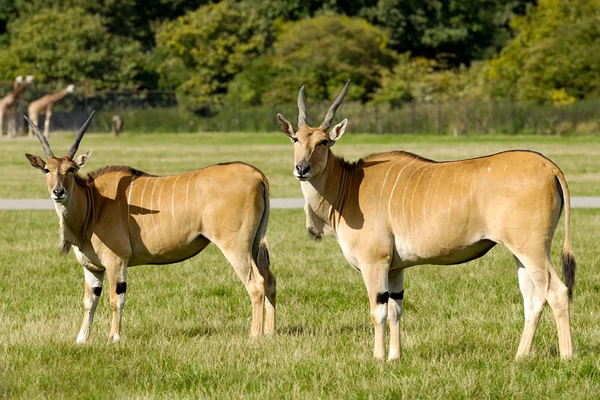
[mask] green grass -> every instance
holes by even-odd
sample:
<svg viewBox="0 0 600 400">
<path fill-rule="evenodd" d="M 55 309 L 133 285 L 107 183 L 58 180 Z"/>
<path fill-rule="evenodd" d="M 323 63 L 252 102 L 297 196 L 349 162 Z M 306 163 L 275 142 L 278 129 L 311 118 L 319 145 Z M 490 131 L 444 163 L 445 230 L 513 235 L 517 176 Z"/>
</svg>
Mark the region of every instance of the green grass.
<svg viewBox="0 0 600 400">
<path fill-rule="evenodd" d="M 359 273 L 348 267 L 335 240 L 311 243 L 304 232 L 302 210 L 272 210 L 269 233 L 272 268 L 278 278 L 278 335 L 256 341 L 249 340 L 250 304 L 247 294 L 224 258 L 213 245 L 193 259 L 171 266 L 141 266 L 129 269 L 122 342 L 108 345 L 110 314 L 107 295 L 103 295 L 95 318 L 90 344 L 78 347 L 74 342 L 82 317 L 83 276 L 72 254 L 63 259 L 56 251 L 58 220 L 52 211 L 2 211 L 0 220 L 0 397 L 27 398 L 240 398 L 442 398 L 457 397 L 480 398 L 595 398 L 600 391 L 599 331 L 600 293 L 596 227 L 600 224 L 600 210 L 573 210 L 573 244 L 579 267 L 573 307 L 574 360 L 560 363 L 555 325 L 548 308 L 542 316 L 531 359 L 513 362 L 522 327 L 522 302 L 512 256 L 499 245 L 485 257 L 460 266 L 420 266 L 407 270 L 405 306 L 401 332 L 404 355 L 400 362 L 386 363 L 372 360 L 372 331 L 365 288 Z M 556 263 L 564 235 L 560 223 L 553 248 Z"/>
<path fill-rule="evenodd" d="M 284 135 L 278 132 L 265 133 L 226 133 L 126 135 L 117 139 L 109 135 L 91 134 L 85 137 L 80 146 L 81 152 L 93 148 L 94 154 L 82 172 L 90 171 L 105 165 L 127 165 L 154 174 L 168 174 L 199 168 L 219 162 L 241 160 L 257 166 L 266 174 L 271 183 L 272 197 L 301 197 L 299 183 L 292 177 L 293 155 L 291 143 Z M 600 149 L 600 141 L 593 137 L 501 136 L 473 136 L 461 137 L 357 134 L 349 131 L 334 148 L 334 152 L 350 159 L 356 159 L 374 152 L 394 150 L 407 150 L 435 160 L 446 160 L 475 157 L 510 149 L 527 149 L 541 152 L 559 165 L 566 175 L 572 194 L 576 196 L 600 195 L 600 176 L 597 159 Z M 39 141 L 20 138 L 16 140 L 1 139 L 2 155 L 0 159 L 0 180 L 1 198 L 44 198 L 48 196 L 42 174 L 30 167 L 23 153 L 43 154 Z M 64 155 L 71 144 L 73 135 L 54 134 L 49 141 L 57 155 Z"/>
<path fill-rule="evenodd" d="M 573 331 L 576 356 L 572 362 L 559 362 L 555 323 L 548 309 L 543 315 L 534 345 L 534 358 L 513 362 L 522 329 L 522 302 L 512 256 L 500 245 L 481 259 L 457 267 L 419 266 L 406 271 L 405 311 L 402 322 L 403 359 L 395 364 L 372 361 L 372 330 L 365 287 L 359 274 L 347 265 L 337 244 L 329 238 L 318 244 L 306 239 L 302 210 L 272 210 L 268 233 L 273 271 L 278 276 L 279 332 L 275 337 L 250 341 L 250 299 L 222 254 L 212 245 L 194 259 L 173 266 L 142 266 L 130 269 L 122 341 L 115 345 L 107 344 L 110 321 L 108 296 L 103 296 L 94 322 L 90 345 L 74 345 L 82 316 L 83 275 L 72 254 L 63 259 L 57 254 L 58 220 L 52 211 L 0 211 L 0 398 L 180 398 L 184 397 L 315 398 L 443 398 L 454 397 L 535 398 L 546 397 L 595 398 L 600 390 L 600 301 L 600 277 L 596 230 L 600 223 L 600 210 L 573 210 L 573 243 L 579 267 L 573 307 Z M 259 167 L 270 179 L 273 197 L 301 197 L 299 185 L 292 176 L 292 146 L 281 133 L 260 133 L 126 135 L 119 138 L 91 134 L 82 141 L 81 150 L 95 150 L 84 172 L 109 164 L 127 164 L 151 173 L 168 174 L 225 161 L 244 160 Z M 573 195 L 600 195 L 597 156 L 600 146 L 596 138 L 475 136 L 460 138 L 425 136 L 362 135 L 349 132 L 333 149 L 351 160 L 378 151 L 403 149 L 437 160 L 473 157 L 514 148 L 538 150 L 553 160 L 565 171 Z M 42 154 L 38 141 L 2 139 L 0 198 L 47 198 L 43 175 L 31 168 L 22 153 Z M 71 144 L 71 135 L 54 135 L 50 140 L 56 154 L 63 155 Z M 563 227 L 560 223 L 552 251 L 556 263 L 563 238 Z"/>
</svg>

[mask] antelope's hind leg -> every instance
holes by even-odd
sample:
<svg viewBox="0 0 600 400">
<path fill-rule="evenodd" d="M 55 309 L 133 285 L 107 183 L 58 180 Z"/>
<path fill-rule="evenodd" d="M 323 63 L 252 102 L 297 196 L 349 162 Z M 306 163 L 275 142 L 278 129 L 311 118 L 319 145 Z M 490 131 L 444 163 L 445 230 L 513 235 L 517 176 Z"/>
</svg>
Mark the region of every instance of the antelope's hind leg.
<svg viewBox="0 0 600 400">
<path fill-rule="evenodd" d="M 270 335 L 276 333 L 276 278 L 270 270 L 266 270 L 266 280 L 265 315 L 265 320 L 264 333 Z"/>
<path fill-rule="evenodd" d="M 84 298 L 83 303 L 84 313 L 83 322 L 76 341 L 79 344 L 86 343 L 89 337 L 93 317 L 99 301 L 102 290 L 102 286 L 104 275 L 104 271 L 91 271 L 84 267 L 83 268 L 85 281 L 84 290 Z"/>
<path fill-rule="evenodd" d="M 560 355 L 561 359 L 571 359 L 573 354 L 570 321 L 570 307 L 567 287 L 560 279 L 550 260 L 549 251 L 541 251 L 534 257 L 513 253 L 524 268 L 531 283 L 525 277 L 523 272 L 519 272 L 520 285 L 523 284 L 530 294 L 532 282 L 535 289 L 534 295 L 529 294 L 529 317 L 527 307 L 528 303 L 524 296 L 526 311 L 526 321 L 522 339 L 517 354 L 517 358 L 529 354 L 535 331 L 544 304 L 547 300 L 553 313 L 556 322 L 558 334 Z"/>
<path fill-rule="evenodd" d="M 263 334 L 263 325 L 265 301 L 266 289 L 266 283 L 257 266 L 253 259 L 252 255 L 251 246 L 243 246 L 243 249 L 225 248 L 219 246 L 221 250 L 234 269 L 236 273 L 244 285 L 250 297 L 252 305 L 252 315 L 251 336 L 256 337 Z"/>
<path fill-rule="evenodd" d="M 526 357 L 530 355 L 531 350 L 534 337 L 540 317 L 546 302 L 545 298 L 536 287 L 524 266 L 516 256 L 517 270 L 520 289 L 522 293 L 524 305 L 524 327 L 520 343 L 517 351 L 516 358 Z"/>
</svg>

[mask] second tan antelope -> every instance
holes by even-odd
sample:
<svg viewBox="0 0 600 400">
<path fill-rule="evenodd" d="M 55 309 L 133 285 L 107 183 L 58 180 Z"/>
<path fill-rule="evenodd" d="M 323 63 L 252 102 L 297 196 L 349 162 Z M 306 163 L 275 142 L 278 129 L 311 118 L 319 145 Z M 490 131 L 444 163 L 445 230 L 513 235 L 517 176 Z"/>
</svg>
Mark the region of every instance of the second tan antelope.
<svg viewBox="0 0 600 400">
<path fill-rule="evenodd" d="M 570 359 L 573 353 L 570 320 L 570 299 L 575 279 L 575 262 L 570 245 L 570 195 L 564 175 L 554 163 L 540 154 L 528 151 L 509 151 L 474 159 L 446 162 L 436 162 L 402 151 L 374 154 L 350 164 L 332 153 L 331 148 L 344 134 L 348 120 L 344 120 L 329 131 L 333 118 L 347 91 L 349 81 L 328 111 L 323 123 L 317 128 L 308 127 L 303 86 L 298 97 L 299 118 L 297 131 L 281 114 L 277 115 L 279 126 L 294 145 L 294 176 L 299 180 L 305 201 L 306 226 L 312 237 L 319 238 L 324 234 L 336 238 L 347 261 L 362 274 L 367 290 L 375 332 L 374 357 L 380 359 L 385 357 L 386 318 L 390 328 L 389 360 L 398 359 L 401 354 L 399 327 L 404 293 L 404 268 L 424 264 L 448 265 L 462 263 L 482 256 L 499 242 L 513 253 L 518 269 L 519 284 L 524 300 L 525 325 L 516 357 L 529 356 L 538 321 L 546 302 L 550 304 L 557 326 L 561 359 Z M 565 212 L 565 238 L 562 251 L 562 267 L 566 285 L 561 281 L 550 260 L 551 242 L 563 208 Z"/>
<path fill-rule="evenodd" d="M 220 164 L 171 176 L 155 176 L 124 166 L 107 166 L 84 177 L 76 174 L 88 161 L 91 151 L 74 158 L 81 140 L 92 118 L 93 112 L 80 130 L 66 156 L 58 158 L 54 155 L 46 138 L 35 124 L 25 118 L 42 144 L 46 159 L 30 154 L 25 154 L 31 165 L 44 173 L 48 189 L 58 215 L 63 254 L 73 247 L 78 262 L 82 265 L 85 279 L 83 304 L 85 316 L 76 342 L 83 343 L 88 340 L 91 324 L 102 291 L 104 275 L 108 278 L 110 303 L 113 313 L 110 335 L 112 341 L 120 340 L 121 318 L 127 289 L 126 272 L 128 267 L 143 264 L 167 264 L 182 261 L 196 255 L 212 242 L 219 247 L 247 289 L 252 305 L 251 336 L 275 332 L 276 283 L 274 275 L 270 271 L 266 233 L 269 215 L 269 186 L 266 177 L 255 167 L 239 162 Z"/>
</svg>

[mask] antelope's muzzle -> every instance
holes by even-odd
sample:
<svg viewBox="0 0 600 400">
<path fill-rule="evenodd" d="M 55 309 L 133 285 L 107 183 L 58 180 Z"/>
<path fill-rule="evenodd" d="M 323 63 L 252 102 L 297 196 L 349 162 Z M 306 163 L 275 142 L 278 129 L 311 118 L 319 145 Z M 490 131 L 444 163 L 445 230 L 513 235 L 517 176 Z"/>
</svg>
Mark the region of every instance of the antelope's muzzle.
<svg viewBox="0 0 600 400">
<path fill-rule="evenodd" d="M 306 160 L 302 160 L 296 164 L 294 171 L 294 175 L 297 179 L 302 180 L 308 180 L 311 176 L 311 169 L 310 165 Z"/>
<path fill-rule="evenodd" d="M 51 197 L 55 202 L 59 202 L 64 201 L 67 197 L 64 187 L 56 187 L 52 190 Z"/>
</svg>

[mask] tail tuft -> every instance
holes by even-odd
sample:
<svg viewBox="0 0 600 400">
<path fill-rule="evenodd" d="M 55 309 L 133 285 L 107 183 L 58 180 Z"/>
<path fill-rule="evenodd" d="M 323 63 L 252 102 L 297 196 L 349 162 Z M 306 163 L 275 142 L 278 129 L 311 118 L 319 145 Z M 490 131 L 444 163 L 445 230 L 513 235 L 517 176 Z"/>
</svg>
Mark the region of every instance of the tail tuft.
<svg viewBox="0 0 600 400">
<path fill-rule="evenodd" d="M 256 258 L 256 263 L 260 273 L 265 279 L 268 279 L 269 273 L 270 263 L 270 259 L 266 237 L 260 242 Z"/>
<path fill-rule="evenodd" d="M 570 249 L 563 249 L 562 256 L 561 254 L 562 262 L 563 276 L 568 290 L 569 300 L 572 301 L 572 297 L 573 289 L 575 282 L 576 266 L 576 262 L 574 257 Z"/>
</svg>

